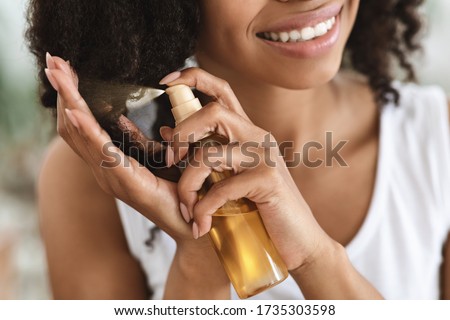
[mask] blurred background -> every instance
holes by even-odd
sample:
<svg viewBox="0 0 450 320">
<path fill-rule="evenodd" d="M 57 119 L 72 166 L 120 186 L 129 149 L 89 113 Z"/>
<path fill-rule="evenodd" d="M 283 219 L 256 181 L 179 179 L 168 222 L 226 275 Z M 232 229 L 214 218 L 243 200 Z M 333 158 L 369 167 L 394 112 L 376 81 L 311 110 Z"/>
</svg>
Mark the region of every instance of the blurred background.
<svg viewBox="0 0 450 320">
<path fill-rule="evenodd" d="M 36 179 L 47 142 L 55 135 L 54 122 L 49 112 L 40 107 L 38 102 L 36 74 L 32 59 L 23 40 L 27 0 L 0 0 L 0 299 L 49 299 L 50 294 L 45 261 L 45 255 L 39 232 L 39 220 L 37 215 L 34 191 Z M 450 95 L 450 60 L 448 56 L 450 45 L 447 34 L 450 30 L 450 0 L 428 0 L 423 8 L 427 21 L 427 28 L 424 41 L 425 48 L 424 55 L 415 58 L 421 83 L 441 85 Z"/>
</svg>

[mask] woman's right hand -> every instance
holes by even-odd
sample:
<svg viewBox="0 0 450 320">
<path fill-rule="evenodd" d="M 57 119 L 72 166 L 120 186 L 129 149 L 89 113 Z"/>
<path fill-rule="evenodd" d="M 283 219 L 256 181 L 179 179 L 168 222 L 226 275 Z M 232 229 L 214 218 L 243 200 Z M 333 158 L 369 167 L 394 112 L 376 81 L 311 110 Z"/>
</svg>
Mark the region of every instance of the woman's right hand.
<svg viewBox="0 0 450 320">
<path fill-rule="evenodd" d="M 78 90 L 78 78 L 67 62 L 60 58 L 47 55 L 47 65 L 46 74 L 51 84 L 58 93 L 57 104 L 57 130 L 59 134 L 70 146 L 90 167 L 98 183 L 104 191 L 128 204 L 152 221 L 179 243 L 184 242 L 193 242 L 191 227 L 183 220 L 180 209 L 176 183 L 171 182 L 154 176 L 150 171 L 134 159 L 125 155 L 120 149 L 113 145 L 110 137 L 99 125 L 85 101 L 81 96 Z"/>
<path fill-rule="evenodd" d="M 197 240 L 193 239 L 191 227 L 186 221 L 190 219 L 187 210 L 183 213 L 178 196 L 177 184 L 155 176 L 146 168 L 133 158 L 127 156 L 118 148 L 114 146 L 109 135 L 101 128 L 78 90 L 78 79 L 71 67 L 62 59 L 48 55 L 46 74 L 51 84 L 58 93 L 57 106 L 57 131 L 70 146 L 90 167 L 99 185 L 104 191 L 131 206 L 150 220 L 174 239 L 178 245 L 171 267 L 166 285 L 165 298 L 172 299 L 229 299 L 230 287 L 229 281 L 207 237 Z M 127 126 L 135 133 L 142 134 L 136 126 L 130 121 Z"/>
</svg>

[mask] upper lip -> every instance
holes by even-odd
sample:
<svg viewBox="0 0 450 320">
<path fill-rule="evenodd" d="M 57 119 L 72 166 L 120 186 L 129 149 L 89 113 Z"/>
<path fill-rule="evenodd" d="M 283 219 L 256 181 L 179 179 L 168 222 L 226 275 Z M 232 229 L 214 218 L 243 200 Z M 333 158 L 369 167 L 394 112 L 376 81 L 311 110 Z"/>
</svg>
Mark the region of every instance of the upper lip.
<svg viewBox="0 0 450 320">
<path fill-rule="evenodd" d="M 338 15 L 342 9 L 343 5 L 339 3 L 335 3 L 310 11 L 298 13 L 291 16 L 274 22 L 270 24 L 258 33 L 269 32 L 281 32 L 285 31 L 298 30 L 307 27 L 312 27 L 316 24 L 327 20 Z"/>
</svg>

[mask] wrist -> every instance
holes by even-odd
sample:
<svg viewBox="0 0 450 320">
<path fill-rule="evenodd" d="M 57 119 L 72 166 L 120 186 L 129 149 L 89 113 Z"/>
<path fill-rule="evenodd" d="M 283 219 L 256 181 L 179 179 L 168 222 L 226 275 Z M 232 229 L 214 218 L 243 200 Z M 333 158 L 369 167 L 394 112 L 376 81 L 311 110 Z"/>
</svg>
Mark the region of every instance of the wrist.
<svg viewBox="0 0 450 320">
<path fill-rule="evenodd" d="M 327 272 L 336 272 L 339 270 L 345 269 L 347 265 L 350 265 L 345 248 L 339 243 L 329 238 L 321 244 L 310 256 L 308 256 L 300 266 L 294 269 L 289 271 L 291 275 L 300 285 L 305 282 L 305 280 L 320 276 Z"/>
<path fill-rule="evenodd" d="M 193 267 L 197 267 L 205 263 L 205 261 L 211 263 L 217 262 L 217 265 L 220 266 L 220 263 L 208 236 L 204 236 L 196 240 L 195 239 L 185 240 L 177 242 L 176 253 L 179 258 L 181 263 L 188 268 Z"/>
<path fill-rule="evenodd" d="M 336 265 L 336 263 L 341 263 L 347 261 L 347 254 L 344 247 L 339 243 L 329 238 L 315 250 L 315 251 L 306 258 L 300 266 L 294 269 L 289 271 L 293 278 L 297 278 L 295 277 L 301 278 L 315 270 L 324 268 L 328 267 L 332 267 Z"/>
<path fill-rule="evenodd" d="M 177 247 L 174 262 L 181 274 L 190 279 L 198 279 L 202 281 L 211 281 L 224 284 L 229 285 L 229 279 L 227 277 L 218 257 L 214 250 L 210 241 L 207 236 L 206 236 L 196 240 L 190 240 L 177 243 Z"/>
<path fill-rule="evenodd" d="M 164 299 L 229 299 L 230 295 L 230 284 L 216 255 L 207 239 L 207 237 L 205 242 L 202 238 L 194 242 L 189 241 L 177 243 L 177 248 L 168 277 L 166 284 L 166 290 L 164 295 Z"/>
<path fill-rule="evenodd" d="M 299 286 L 306 299 L 328 299 L 332 300 L 339 299 L 381 299 L 382 297 L 378 291 L 355 269 L 351 263 L 343 246 L 331 239 L 325 242 L 317 252 L 308 259 L 301 266 L 296 269 L 291 271 L 292 276 Z"/>
</svg>

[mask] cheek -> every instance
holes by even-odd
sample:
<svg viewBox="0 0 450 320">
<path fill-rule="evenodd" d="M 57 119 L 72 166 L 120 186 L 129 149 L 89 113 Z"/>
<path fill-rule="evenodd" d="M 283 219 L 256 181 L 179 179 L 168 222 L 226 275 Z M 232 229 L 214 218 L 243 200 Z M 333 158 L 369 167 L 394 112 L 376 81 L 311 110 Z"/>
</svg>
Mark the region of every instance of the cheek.
<svg viewBox="0 0 450 320">
<path fill-rule="evenodd" d="M 287 64 L 287 65 L 273 67 L 269 67 L 265 75 L 261 74 L 261 78 L 265 78 L 266 82 L 267 83 L 288 89 L 295 90 L 302 90 L 309 89 L 321 86 L 333 79 L 339 70 L 341 64 L 342 56 L 339 52 L 337 54 L 323 61 L 318 62 L 305 60 L 300 62 Z"/>
<path fill-rule="evenodd" d="M 202 20 L 201 29 L 198 45 L 199 51 L 207 52 L 210 57 L 222 60 L 229 55 L 234 50 L 245 51 L 248 46 L 244 45 L 249 43 L 248 34 L 249 25 L 257 13 L 260 8 L 255 6 L 255 1 L 253 6 L 251 1 L 243 10 L 241 1 L 219 0 L 203 0 L 200 5 Z"/>
</svg>

